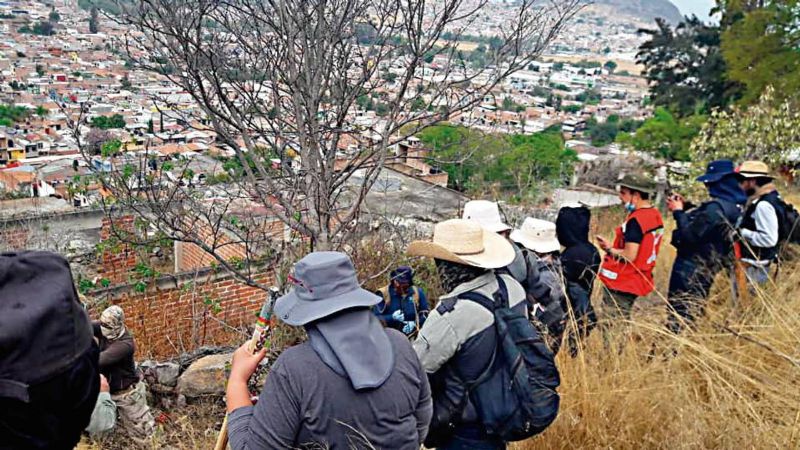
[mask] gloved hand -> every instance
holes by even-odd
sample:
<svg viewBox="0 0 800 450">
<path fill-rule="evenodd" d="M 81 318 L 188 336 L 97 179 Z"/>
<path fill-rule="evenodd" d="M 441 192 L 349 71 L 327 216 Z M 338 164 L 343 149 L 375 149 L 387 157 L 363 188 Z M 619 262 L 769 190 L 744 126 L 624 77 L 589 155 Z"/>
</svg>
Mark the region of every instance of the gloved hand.
<svg viewBox="0 0 800 450">
<path fill-rule="evenodd" d="M 406 321 L 405 323 L 404 321 L 403 333 L 407 335 L 411 334 L 415 329 L 416 325 L 414 321 Z"/>
<path fill-rule="evenodd" d="M 405 322 L 405 316 L 403 311 L 401 310 L 396 310 L 392 315 L 392 319 L 398 322 Z"/>
</svg>

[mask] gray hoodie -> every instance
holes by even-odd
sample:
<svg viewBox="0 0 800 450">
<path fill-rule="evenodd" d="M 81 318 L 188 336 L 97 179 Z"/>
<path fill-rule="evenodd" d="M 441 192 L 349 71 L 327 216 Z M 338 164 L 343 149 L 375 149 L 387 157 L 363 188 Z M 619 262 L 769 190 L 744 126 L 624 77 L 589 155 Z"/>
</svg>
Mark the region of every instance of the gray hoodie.
<svg viewBox="0 0 800 450">
<path fill-rule="evenodd" d="M 307 327 L 311 341 L 286 349 L 274 363 L 256 406 L 236 409 L 229 415 L 229 436 L 232 449 L 328 448 L 332 450 L 358 448 L 418 449 L 427 434 L 432 412 L 432 404 L 427 377 L 409 342 L 402 333 L 382 327 L 370 310 L 362 309 L 344 312 Z"/>
</svg>

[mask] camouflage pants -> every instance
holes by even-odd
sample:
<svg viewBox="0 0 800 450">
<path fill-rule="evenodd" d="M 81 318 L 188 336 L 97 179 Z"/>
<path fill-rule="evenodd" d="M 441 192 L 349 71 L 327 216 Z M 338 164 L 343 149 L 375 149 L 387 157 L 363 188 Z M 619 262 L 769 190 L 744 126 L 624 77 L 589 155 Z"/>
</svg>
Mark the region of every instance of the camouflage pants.
<svg viewBox="0 0 800 450">
<path fill-rule="evenodd" d="M 118 419 L 117 424 L 132 440 L 141 445 L 148 443 L 150 438 L 153 434 L 155 427 L 154 419 L 147 404 L 146 395 L 146 383 L 140 382 L 126 392 L 119 394 L 112 395 L 112 399 L 116 402 Z"/>
</svg>

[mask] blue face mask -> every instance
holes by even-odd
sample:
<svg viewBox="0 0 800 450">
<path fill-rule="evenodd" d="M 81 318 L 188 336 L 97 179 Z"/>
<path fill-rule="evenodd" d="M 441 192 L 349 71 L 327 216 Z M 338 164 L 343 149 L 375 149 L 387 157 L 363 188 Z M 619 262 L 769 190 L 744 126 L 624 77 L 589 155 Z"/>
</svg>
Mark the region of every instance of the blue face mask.
<svg viewBox="0 0 800 450">
<path fill-rule="evenodd" d="M 628 212 L 632 212 L 636 210 L 635 204 L 634 206 L 632 202 L 625 203 L 625 208 Z"/>
</svg>

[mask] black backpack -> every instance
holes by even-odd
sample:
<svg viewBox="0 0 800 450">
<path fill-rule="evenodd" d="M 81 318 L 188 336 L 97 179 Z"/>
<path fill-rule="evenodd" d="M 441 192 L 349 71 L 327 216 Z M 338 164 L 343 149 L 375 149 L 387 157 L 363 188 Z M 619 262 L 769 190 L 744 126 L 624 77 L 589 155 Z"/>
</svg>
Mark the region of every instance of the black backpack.
<svg viewBox="0 0 800 450">
<path fill-rule="evenodd" d="M 499 291 L 490 299 L 475 292 L 460 294 L 459 299 L 473 301 L 493 312 L 497 337 L 497 347 L 490 363 L 479 379 L 468 384 L 469 395 L 488 434 L 496 436 L 506 442 L 524 440 L 542 432 L 554 421 L 558 413 L 560 400 L 556 390 L 560 383 L 559 373 L 555 364 L 554 356 L 528 318 L 509 307 L 508 293 L 504 281 L 498 276 Z"/>
<path fill-rule="evenodd" d="M 782 217 L 779 217 L 779 222 L 780 226 L 779 231 L 779 242 L 783 243 L 787 242 L 795 244 L 800 244 L 800 214 L 796 208 L 791 204 L 779 199 L 783 212 Z"/>
</svg>

